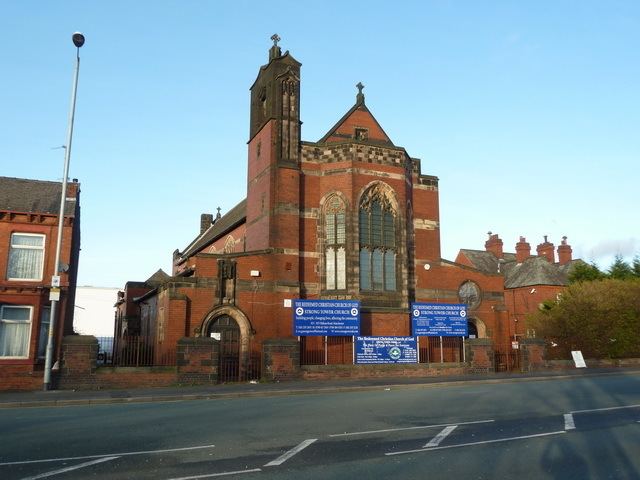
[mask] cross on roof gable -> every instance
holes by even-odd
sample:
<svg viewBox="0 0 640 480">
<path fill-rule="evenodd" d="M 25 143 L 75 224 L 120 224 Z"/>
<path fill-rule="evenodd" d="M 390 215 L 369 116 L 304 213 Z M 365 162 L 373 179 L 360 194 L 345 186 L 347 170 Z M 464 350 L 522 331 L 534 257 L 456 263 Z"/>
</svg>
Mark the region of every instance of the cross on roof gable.
<svg viewBox="0 0 640 480">
<path fill-rule="evenodd" d="M 365 104 L 365 98 L 362 92 L 364 85 L 360 82 L 355 86 L 359 89 L 354 106 L 317 142 L 320 143 L 335 143 L 353 140 L 381 144 L 389 146 L 395 146 L 391 140 Z"/>
</svg>

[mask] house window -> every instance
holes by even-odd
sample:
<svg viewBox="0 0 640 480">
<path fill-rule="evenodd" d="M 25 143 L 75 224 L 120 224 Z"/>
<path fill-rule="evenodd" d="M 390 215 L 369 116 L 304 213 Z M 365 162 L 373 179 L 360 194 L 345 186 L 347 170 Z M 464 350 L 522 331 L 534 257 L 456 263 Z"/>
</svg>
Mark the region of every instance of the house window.
<svg viewBox="0 0 640 480">
<path fill-rule="evenodd" d="M 12 280 L 23 280 L 38 281 L 42 280 L 43 270 L 44 248 L 44 235 L 20 233 L 12 233 L 11 238 L 7 272 L 7 279 Z"/>
<path fill-rule="evenodd" d="M 360 273 L 360 290 L 387 291 L 393 291 L 397 290 L 396 273 L 396 230 L 394 210 L 384 193 L 378 187 L 374 187 L 364 194 L 360 203 L 359 216 Z"/>
<path fill-rule="evenodd" d="M 329 201 L 325 210 L 325 263 L 326 285 L 326 290 L 342 290 L 346 289 L 346 243 L 345 210 L 344 203 L 337 197 L 333 197 Z"/>
<path fill-rule="evenodd" d="M 0 309 L 0 357 L 27 357 L 28 353 L 30 333 L 32 310 L 32 306 L 2 306 Z"/>
</svg>

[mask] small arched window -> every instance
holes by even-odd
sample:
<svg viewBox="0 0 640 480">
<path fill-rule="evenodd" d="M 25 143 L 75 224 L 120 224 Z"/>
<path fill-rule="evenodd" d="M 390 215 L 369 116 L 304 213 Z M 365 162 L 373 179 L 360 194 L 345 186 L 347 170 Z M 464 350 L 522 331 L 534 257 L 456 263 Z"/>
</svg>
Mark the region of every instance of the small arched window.
<svg viewBox="0 0 640 480">
<path fill-rule="evenodd" d="M 326 203 L 324 219 L 325 231 L 325 282 L 327 290 L 342 290 L 346 289 L 346 248 L 345 205 L 339 197 L 334 196 Z"/>
<path fill-rule="evenodd" d="M 360 259 L 360 290 L 387 291 L 393 291 L 397 290 L 396 273 L 396 259 L 397 255 L 396 242 L 396 229 L 395 212 L 389 200 L 381 188 L 376 186 L 366 191 L 361 200 L 359 208 L 359 237 Z"/>
</svg>

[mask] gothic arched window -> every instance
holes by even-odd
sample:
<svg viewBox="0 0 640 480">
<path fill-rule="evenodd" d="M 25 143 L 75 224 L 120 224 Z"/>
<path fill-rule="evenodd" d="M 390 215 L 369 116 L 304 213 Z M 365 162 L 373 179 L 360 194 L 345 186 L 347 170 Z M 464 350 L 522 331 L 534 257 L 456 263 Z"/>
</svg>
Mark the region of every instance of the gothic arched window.
<svg viewBox="0 0 640 480">
<path fill-rule="evenodd" d="M 396 291 L 396 240 L 395 211 L 383 191 L 378 187 L 373 187 L 363 194 L 359 208 L 359 237 L 360 259 L 360 289 L 378 291 Z"/>
<path fill-rule="evenodd" d="M 225 254 L 229 253 L 233 253 L 235 249 L 235 240 L 230 234 L 226 239 L 224 247 L 224 250 L 223 250 Z"/>
<path fill-rule="evenodd" d="M 343 202 L 339 198 L 334 196 L 326 203 L 324 220 L 325 226 L 325 266 L 326 290 L 342 290 L 346 289 L 346 246 L 345 207 Z"/>
</svg>

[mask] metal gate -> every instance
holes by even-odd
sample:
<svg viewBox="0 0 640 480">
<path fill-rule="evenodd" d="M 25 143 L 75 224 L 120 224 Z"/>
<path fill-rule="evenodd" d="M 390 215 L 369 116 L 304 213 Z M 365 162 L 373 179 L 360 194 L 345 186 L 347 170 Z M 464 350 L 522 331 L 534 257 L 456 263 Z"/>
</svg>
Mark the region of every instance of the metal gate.
<svg viewBox="0 0 640 480">
<path fill-rule="evenodd" d="M 236 321 L 231 317 L 226 314 L 217 318 L 209 327 L 207 333 L 209 337 L 217 339 L 220 343 L 219 358 L 218 381 L 221 383 L 254 380 L 260 379 L 261 373 L 261 356 L 259 351 L 252 351 L 250 342 L 247 343 L 244 355 L 244 359 L 242 359 L 243 353 L 241 347 L 242 341 L 240 329 Z"/>
<path fill-rule="evenodd" d="M 234 319 L 227 315 L 223 315 L 210 324 L 207 335 L 220 341 L 219 364 L 219 368 L 218 377 L 220 382 L 232 382 L 240 380 L 240 352 L 241 338 L 239 326 Z"/>
<path fill-rule="evenodd" d="M 497 348 L 494 354 L 495 368 L 496 372 L 504 372 L 521 371 L 521 350 L 512 348 L 512 344 L 504 348 Z"/>
</svg>

